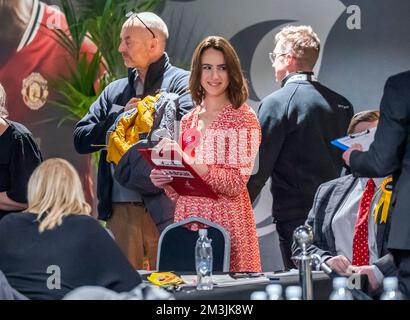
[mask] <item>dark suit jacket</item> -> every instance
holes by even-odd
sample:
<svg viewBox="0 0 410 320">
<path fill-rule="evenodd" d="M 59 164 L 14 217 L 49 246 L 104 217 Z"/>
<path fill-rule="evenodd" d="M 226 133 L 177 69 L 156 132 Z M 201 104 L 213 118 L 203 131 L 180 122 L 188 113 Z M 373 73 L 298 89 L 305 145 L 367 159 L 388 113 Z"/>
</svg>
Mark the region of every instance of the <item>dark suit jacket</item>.
<svg viewBox="0 0 410 320">
<path fill-rule="evenodd" d="M 381 115 L 374 141 L 367 152 L 362 152 L 356 151 L 352 152 L 350 159 L 351 172 L 356 176 L 377 177 L 386 176 L 393 173 L 394 186 L 391 211 L 391 230 L 388 245 L 389 248 L 393 249 L 410 250 L 410 131 L 410 70 L 397 75 L 390 77 L 386 82 L 380 108 Z"/>
<path fill-rule="evenodd" d="M 314 236 L 314 243 L 307 249 L 311 254 L 315 253 L 325 259 L 329 257 L 337 255 L 335 244 L 335 240 L 331 225 L 334 217 L 340 206 L 357 180 L 353 175 L 347 175 L 320 185 L 315 196 L 312 209 L 310 210 L 306 224 L 313 228 Z M 387 250 L 387 241 L 389 230 L 389 218 L 387 223 L 377 224 L 377 233 L 376 238 L 378 253 L 380 258 L 375 264 L 384 275 L 393 275 L 396 271 L 392 257 Z M 294 242 L 292 247 L 293 255 L 298 255 L 301 251 Z"/>
<path fill-rule="evenodd" d="M 353 115 L 353 107 L 347 99 L 316 81 L 312 82 L 305 80 L 286 82 L 293 73 L 283 80 L 284 86 L 263 99 L 258 111 L 258 119 L 260 123 L 262 132 L 262 140 L 259 150 L 259 167 L 257 173 L 251 176 L 247 186 L 252 203 L 256 199 L 269 177 L 272 179 L 271 192 L 273 197 L 272 208 L 272 213 L 275 220 L 281 222 L 305 219 L 311 206 L 315 192 L 320 184 L 340 176 L 343 164 L 340 150 L 329 144 L 332 140 L 345 135 L 350 121 Z"/>
</svg>

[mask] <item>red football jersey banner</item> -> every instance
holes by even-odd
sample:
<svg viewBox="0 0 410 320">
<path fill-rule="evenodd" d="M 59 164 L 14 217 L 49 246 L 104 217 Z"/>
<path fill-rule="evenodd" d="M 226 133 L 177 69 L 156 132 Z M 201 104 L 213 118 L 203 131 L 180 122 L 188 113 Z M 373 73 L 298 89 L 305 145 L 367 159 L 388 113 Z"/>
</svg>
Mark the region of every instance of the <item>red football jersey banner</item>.
<svg viewBox="0 0 410 320">
<path fill-rule="evenodd" d="M 6 102 L 10 120 L 22 123 L 31 131 L 39 144 L 44 158 L 59 157 L 64 158 L 71 162 L 79 172 L 82 179 L 88 201 L 92 201 L 92 192 L 93 194 L 91 159 L 89 155 L 80 155 L 73 148 L 73 131 L 75 122 L 67 121 L 59 125 L 60 120 L 67 115 L 65 110 L 50 104 L 50 100 L 55 98 L 55 92 L 50 84 L 51 80 L 69 75 L 70 68 L 75 68 L 75 63 L 66 50 L 60 45 L 54 32 L 54 28 L 68 29 L 64 14 L 55 8 L 37 0 L 33 0 L 31 16 L 22 36 L 11 23 L 6 26 L 6 30 L 2 30 L 2 38 L 7 37 L 11 38 L 15 35 L 19 34 L 15 47 L 8 49 L 2 41 L 0 71 L 0 81 L 5 89 L 7 97 Z M 81 50 L 87 53 L 89 60 L 96 51 L 95 45 L 88 40 L 83 43 Z M 2 9 L 0 19 L 5 19 L 7 14 Z"/>
</svg>

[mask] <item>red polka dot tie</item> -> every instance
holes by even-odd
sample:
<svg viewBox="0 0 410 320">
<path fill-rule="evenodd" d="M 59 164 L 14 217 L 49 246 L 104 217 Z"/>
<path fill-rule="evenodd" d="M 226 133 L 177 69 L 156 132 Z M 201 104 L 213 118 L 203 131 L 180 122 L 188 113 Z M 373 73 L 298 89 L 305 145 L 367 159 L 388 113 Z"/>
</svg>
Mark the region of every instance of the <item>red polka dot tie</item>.
<svg viewBox="0 0 410 320">
<path fill-rule="evenodd" d="M 369 257 L 368 234 L 368 226 L 370 206 L 374 193 L 375 188 L 375 184 L 373 180 L 369 179 L 367 183 L 360 202 L 359 210 L 355 227 L 353 239 L 353 253 L 352 264 L 358 266 L 369 265 Z"/>
</svg>

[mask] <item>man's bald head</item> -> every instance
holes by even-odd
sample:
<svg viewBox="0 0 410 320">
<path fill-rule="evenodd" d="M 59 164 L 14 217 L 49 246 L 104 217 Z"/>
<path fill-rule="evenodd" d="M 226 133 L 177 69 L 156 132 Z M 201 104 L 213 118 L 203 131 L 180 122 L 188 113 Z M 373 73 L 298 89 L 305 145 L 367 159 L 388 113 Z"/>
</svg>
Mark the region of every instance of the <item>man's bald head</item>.
<svg viewBox="0 0 410 320">
<path fill-rule="evenodd" d="M 157 38 L 163 42 L 164 48 L 169 35 L 168 29 L 165 23 L 159 16 L 154 13 L 150 12 L 143 12 L 137 13 L 131 15 L 124 23 L 122 28 L 142 27 L 147 29 L 147 32 L 151 32 L 146 28 L 148 28 L 154 33 L 156 38 Z"/>
<path fill-rule="evenodd" d="M 137 68 L 142 75 L 148 69 L 149 65 L 157 61 L 161 58 L 165 51 L 166 42 L 168 38 L 168 29 L 164 21 L 157 15 L 151 12 L 143 12 L 137 14 L 135 13 L 130 16 L 125 22 L 122 27 L 120 44 L 118 50 L 122 55 L 125 65 L 129 68 Z"/>
</svg>

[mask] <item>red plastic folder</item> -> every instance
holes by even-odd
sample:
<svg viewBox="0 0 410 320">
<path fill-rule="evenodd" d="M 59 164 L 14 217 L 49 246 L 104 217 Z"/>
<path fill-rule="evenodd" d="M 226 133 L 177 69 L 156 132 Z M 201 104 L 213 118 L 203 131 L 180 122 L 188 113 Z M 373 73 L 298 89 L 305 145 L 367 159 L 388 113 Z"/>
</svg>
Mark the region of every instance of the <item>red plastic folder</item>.
<svg viewBox="0 0 410 320">
<path fill-rule="evenodd" d="M 155 149 L 137 149 L 142 155 L 154 168 L 162 170 L 168 175 L 173 177 L 173 181 L 169 184 L 179 195 L 186 196 L 208 197 L 214 199 L 218 199 L 217 195 L 204 180 L 200 177 L 192 167 L 182 159 L 175 157 L 175 153 L 173 151 L 170 156 L 165 157 Z"/>
</svg>

